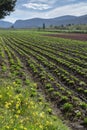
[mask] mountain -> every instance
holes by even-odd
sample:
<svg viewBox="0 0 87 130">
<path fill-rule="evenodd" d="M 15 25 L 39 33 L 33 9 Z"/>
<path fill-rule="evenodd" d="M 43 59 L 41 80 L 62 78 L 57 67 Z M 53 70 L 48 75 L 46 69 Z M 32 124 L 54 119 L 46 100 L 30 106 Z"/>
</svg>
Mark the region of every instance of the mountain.
<svg viewBox="0 0 87 130">
<path fill-rule="evenodd" d="M 87 24 L 87 15 L 82 16 L 78 17 L 77 21 L 77 25 L 79 23 L 80 24 L 84 24 L 82 23 Z"/>
<path fill-rule="evenodd" d="M 46 19 L 38 18 L 34 18 L 26 20 L 18 20 L 13 24 L 12 23 L 0 20 L 0 27 L 3 28 L 8 28 L 12 26 L 13 25 L 15 29 L 16 28 L 36 28 L 44 26 L 43 25 L 44 22 L 46 26 L 47 27 L 51 25 L 56 26 L 62 25 L 75 24 L 87 24 L 87 15 L 76 17 L 77 16 L 65 15 L 67 16 L 63 16 L 54 18 Z"/>
<path fill-rule="evenodd" d="M 87 15 L 77 17 L 75 16 L 65 15 L 67 16 L 63 16 L 49 19 L 36 18 L 25 20 L 17 20 L 14 24 L 13 26 L 16 28 L 31 28 L 42 27 L 44 22 L 46 26 L 46 27 L 52 25 L 57 26 L 61 25 L 74 24 L 87 24 Z"/>
<path fill-rule="evenodd" d="M 12 23 L 6 21 L 0 20 L 0 28 L 8 28 L 12 26 Z"/>
</svg>

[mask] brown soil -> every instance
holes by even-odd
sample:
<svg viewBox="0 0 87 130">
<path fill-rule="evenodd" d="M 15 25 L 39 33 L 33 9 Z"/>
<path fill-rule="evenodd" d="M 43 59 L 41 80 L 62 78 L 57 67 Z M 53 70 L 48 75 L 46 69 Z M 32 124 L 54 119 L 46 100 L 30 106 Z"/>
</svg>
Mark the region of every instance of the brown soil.
<svg viewBox="0 0 87 130">
<path fill-rule="evenodd" d="M 78 40 L 83 41 L 87 41 L 87 34 L 82 34 L 72 33 L 68 34 L 69 33 L 65 34 L 48 34 L 44 36 L 58 37 L 68 39 Z"/>
</svg>

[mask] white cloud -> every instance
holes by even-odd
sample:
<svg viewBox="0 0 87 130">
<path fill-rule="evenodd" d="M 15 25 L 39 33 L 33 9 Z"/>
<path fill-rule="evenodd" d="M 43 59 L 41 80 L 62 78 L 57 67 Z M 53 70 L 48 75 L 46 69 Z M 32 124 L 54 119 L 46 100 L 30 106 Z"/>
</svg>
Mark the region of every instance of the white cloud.
<svg viewBox="0 0 87 130">
<path fill-rule="evenodd" d="M 30 0 L 29 2 L 31 3 L 45 3 L 50 5 L 50 4 L 54 4 L 56 1 L 58 1 L 58 0 L 38 0 L 36 1 L 36 0 Z M 59 1 L 60 1 L 60 0 Z"/>
<path fill-rule="evenodd" d="M 55 17 L 65 15 L 72 15 L 79 16 L 87 14 L 87 3 L 82 3 L 81 1 L 81 3 L 69 5 L 65 5 L 65 6 L 58 7 L 46 13 L 45 17 Z"/>
<path fill-rule="evenodd" d="M 29 8 L 37 10 L 45 10 L 50 8 L 52 7 L 47 4 L 37 3 L 29 3 L 27 4 L 22 5 L 25 6 L 27 8 Z"/>
<path fill-rule="evenodd" d="M 76 3 L 78 4 L 67 5 L 55 8 L 56 9 L 52 9 L 48 11 L 43 12 L 39 11 L 39 13 L 37 10 L 33 11 L 29 10 L 20 10 L 16 9 L 16 11 L 11 14 L 11 15 L 6 17 L 5 20 L 12 22 L 13 22 L 18 19 L 29 19 L 37 17 L 42 18 L 50 18 L 57 17 L 65 15 L 72 15 L 79 16 L 87 14 L 87 3 Z"/>
</svg>

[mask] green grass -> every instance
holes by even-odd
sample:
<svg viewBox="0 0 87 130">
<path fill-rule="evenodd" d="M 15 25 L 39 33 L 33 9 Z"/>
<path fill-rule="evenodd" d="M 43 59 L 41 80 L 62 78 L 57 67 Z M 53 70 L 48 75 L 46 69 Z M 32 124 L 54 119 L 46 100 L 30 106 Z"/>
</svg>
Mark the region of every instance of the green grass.
<svg viewBox="0 0 87 130">
<path fill-rule="evenodd" d="M 15 79 L 14 81 L 10 79 L 0 79 L 0 129 L 3 130 L 69 130 L 69 128 L 64 125 L 61 120 L 56 117 L 56 116 L 49 112 L 51 109 L 49 105 L 44 99 L 44 98 L 41 94 L 37 93 L 36 89 L 37 85 L 36 83 L 32 83 L 31 81 L 27 79 L 26 82 L 26 86 L 23 86 L 21 79 Z"/>
</svg>

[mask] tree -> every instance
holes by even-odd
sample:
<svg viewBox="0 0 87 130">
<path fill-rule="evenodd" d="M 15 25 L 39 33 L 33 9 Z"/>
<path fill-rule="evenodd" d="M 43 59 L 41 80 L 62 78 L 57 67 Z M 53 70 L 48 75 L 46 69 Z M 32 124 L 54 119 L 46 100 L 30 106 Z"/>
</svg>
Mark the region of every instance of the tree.
<svg viewBox="0 0 87 130">
<path fill-rule="evenodd" d="M 14 29 L 14 25 L 13 26 L 12 24 L 11 29 Z"/>
<path fill-rule="evenodd" d="M 45 23 L 43 23 L 43 29 L 45 29 Z"/>
<path fill-rule="evenodd" d="M 15 4 L 17 0 L 0 0 L 0 19 L 6 17 L 4 16 L 10 15 L 10 12 L 14 11 Z"/>
</svg>

